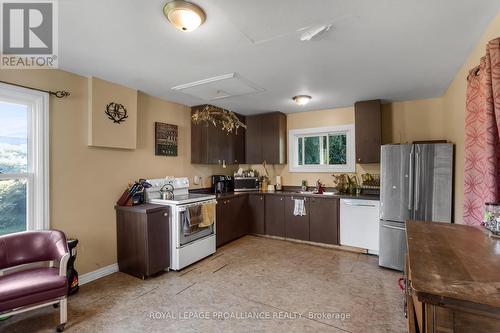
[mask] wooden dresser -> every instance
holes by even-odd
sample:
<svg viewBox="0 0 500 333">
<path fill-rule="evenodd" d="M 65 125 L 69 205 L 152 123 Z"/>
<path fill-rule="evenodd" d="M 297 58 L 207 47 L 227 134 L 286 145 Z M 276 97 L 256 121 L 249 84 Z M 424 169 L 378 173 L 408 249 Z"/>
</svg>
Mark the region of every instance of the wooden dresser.
<svg viewBox="0 0 500 333">
<path fill-rule="evenodd" d="M 117 252 L 119 271 L 123 272 L 143 279 L 152 275 L 166 270 L 170 265 L 170 241 L 169 232 L 170 210 L 169 206 L 154 205 L 150 203 L 131 207 L 120 206 L 116 206 L 117 242 Z"/>
<path fill-rule="evenodd" d="M 418 332 L 455 333 L 462 332 L 487 333 L 500 332 L 500 240 L 489 237 L 482 229 L 469 226 L 443 223 L 408 221 L 407 226 L 407 235 L 408 253 L 406 259 L 406 296 L 409 332 Z"/>
</svg>

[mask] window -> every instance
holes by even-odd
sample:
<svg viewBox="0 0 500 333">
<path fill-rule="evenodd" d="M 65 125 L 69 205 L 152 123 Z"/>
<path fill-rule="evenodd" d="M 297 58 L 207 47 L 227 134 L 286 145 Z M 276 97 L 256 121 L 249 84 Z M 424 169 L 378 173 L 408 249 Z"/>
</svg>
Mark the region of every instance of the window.
<svg viewBox="0 0 500 333">
<path fill-rule="evenodd" d="M 316 128 L 293 130 L 289 130 L 289 155 L 290 161 L 289 166 L 290 172 L 355 172 L 354 131 L 354 125 L 347 125 L 324 128 Z"/>
<path fill-rule="evenodd" d="M 21 231 L 48 228 L 49 222 L 48 199 L 49 199 L 48 182 L 48 94 L 33 90 L 0 83 L 0 235 Z"/>
</svg>

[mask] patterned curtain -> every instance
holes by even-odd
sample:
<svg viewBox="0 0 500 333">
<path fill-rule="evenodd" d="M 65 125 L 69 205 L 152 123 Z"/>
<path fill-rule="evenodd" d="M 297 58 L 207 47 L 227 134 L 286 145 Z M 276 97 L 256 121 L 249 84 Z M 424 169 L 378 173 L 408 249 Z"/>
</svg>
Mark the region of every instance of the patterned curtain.
<svg viewBox="0 0 500 333">
<path fill-rule="evenodd" d="M 464 223 L 471 225 L 477 225 L 481 224 L 484 211 L 484 203 L 489 202 L 500 202 L 500 70 L 500 37 L 489 42 L 486 49 L 486 54 L 481 60 L 480 65 L 469 73 L 467 90 L 465 132 L 465 159 L 464 182 Z"/>
</svg>

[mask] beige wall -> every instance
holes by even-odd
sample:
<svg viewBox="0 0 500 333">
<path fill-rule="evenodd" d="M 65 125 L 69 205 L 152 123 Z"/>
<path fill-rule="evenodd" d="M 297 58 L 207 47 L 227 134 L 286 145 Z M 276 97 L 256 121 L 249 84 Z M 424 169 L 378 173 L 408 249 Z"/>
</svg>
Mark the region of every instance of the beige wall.
<svg viewBox="0 0 500 333">
<path fill-rule="evenodd" d="M 495 38 L 500 37 L 500 12 L 490 24 L 464 64 L 460 69 L 443 97 L 444 114 L 446 121 L 444 122 L 445 130 L 448 139 L 456 144 L 455 171 L 455 221 L 458 223 L 463 223 L 463 194 L 464 150 L 465 116 L 467 77 L 469 70 L 478 65 L 481 57 L 485 55 L 485 51 L 487 42 Z"/>
<path fill-rule="evenodd" d="M 425 140 L 436 140 L 445 138 L 444 128 L 443 124 L 444 118 L 443 102 L 441 98 L 429 99 L 391 103 L 382 105 L 382 141 L 384 144 L 391 143 L 410 143 L 414 141 Z"/>
<path fill-rule="evenodd" d="M 87 147 L 87 79 L 77 75 L 57 70 L 0 70 L 0 80 L 51 90 L 65 89 L 72 93 L 70 97 L 63 99 L 50 98 L 50 205 L 51 227 L 63 230 L 70 237 L 75 237 L 80 240 L 77 267 L 81 274 L 112 264 L 116 262 L 116 241 L 114 204 L 129 182 L 142 177 L 147 178 L 171 176 L 189 176 L 192 182 L 195 175 L 203 176 L 204 186 L 210 186 L 209 176 L 215 173 L 232 173 L 233 169 L 224 169 L 212 166 L 190 165 L 190 113 L 188 107 L 138 93 L 138 132 L 136 150 L 127 150 Z M 169 123 L 179 125 L 179 157 L 162 157 L 154 155 L 154 121 Z"/>
</svg>

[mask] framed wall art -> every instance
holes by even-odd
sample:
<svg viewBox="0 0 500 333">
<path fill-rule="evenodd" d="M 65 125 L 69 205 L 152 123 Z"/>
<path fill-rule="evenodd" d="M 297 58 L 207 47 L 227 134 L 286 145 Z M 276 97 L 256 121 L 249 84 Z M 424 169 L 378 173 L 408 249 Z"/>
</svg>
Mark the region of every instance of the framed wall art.
<svg viewBox="0 0 500 333">
<path fill-rule="evenodd" d="M 160 156 L 178 156 L 178 126 L 159 122 L 155 122 L 155 155 Z"/>
</svg>

